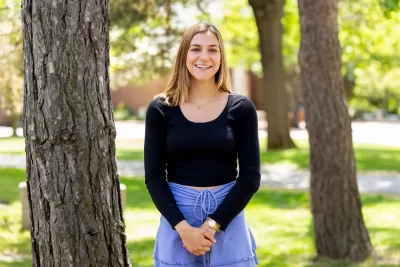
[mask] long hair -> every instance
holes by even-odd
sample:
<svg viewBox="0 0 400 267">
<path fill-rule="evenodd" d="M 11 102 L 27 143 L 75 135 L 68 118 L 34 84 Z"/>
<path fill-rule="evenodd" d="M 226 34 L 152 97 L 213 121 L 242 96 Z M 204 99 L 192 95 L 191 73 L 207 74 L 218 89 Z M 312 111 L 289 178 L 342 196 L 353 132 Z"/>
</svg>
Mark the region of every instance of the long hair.
<svg viewBox="0 0 400 267">
<path fill-rule="evenodd" d="M 167 85 L 161 94 L 160 94 L 155 97 L 162 97 L 167 105 L 172 106 L 177 106 L 185 102 L 187 98 L 190 85 L 190 74 L 186 66 L 186 60 L 190 44 L 194 36 L 198 33 L 212 32 L 216 37 L 218 41 L 221 55 L 221 64 L 219 69 L 215 75 L 215 81 L 217 89 L 224 92 L 231 92 L 231 83 L 229 71 L 227 64 L 224 46 L 222 36 L 215 26 L 205 23 L 199 23 L 192 26 L 184 32 L 179 47 L 175 62 L 173 73 Z"/>
</svg>

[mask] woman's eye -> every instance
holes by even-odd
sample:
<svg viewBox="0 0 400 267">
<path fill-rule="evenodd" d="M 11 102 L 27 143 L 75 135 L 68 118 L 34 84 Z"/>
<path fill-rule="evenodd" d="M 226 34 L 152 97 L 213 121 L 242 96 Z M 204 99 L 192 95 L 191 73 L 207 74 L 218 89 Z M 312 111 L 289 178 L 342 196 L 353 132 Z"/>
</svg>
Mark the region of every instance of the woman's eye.
<svg viewBox="0 0 400 267">
<path fill-rule="evenodd" d="M 196 52 L 200 50 L 197 48 L 195 48 L 190 51 L 195 51 Z"/>
<path fill-rule="evenodd" d="M 218 50 L 214 50 L 216 49 L 213 50 L 209 50 L 214 53 L 218 52 Z"/>
</svg>

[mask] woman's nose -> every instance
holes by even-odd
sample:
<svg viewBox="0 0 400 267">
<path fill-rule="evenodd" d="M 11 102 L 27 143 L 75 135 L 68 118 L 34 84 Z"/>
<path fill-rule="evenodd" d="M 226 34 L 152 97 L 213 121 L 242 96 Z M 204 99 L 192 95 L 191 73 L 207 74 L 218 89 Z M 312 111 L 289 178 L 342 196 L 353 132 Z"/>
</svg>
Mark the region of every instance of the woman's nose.
<svg viewBox="0 0 400 267">
<path fill-rule="evenodd" d="M 201 60 L 205 60 L 209 58 L 207 51 L 203 51 L 202 53 L 201 51 L 200 58 Z"/>
</svg>

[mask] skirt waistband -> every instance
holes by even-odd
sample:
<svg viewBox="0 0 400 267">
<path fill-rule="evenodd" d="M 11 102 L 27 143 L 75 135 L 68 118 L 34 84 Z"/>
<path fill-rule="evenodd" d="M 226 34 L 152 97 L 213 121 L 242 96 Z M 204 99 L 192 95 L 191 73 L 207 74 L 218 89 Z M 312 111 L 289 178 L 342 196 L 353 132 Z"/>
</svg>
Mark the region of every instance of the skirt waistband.
<svg viewBox="0 0 400 267">
<path fill-rule="evenodd" d="M 173 195 L 174 195 L 177 205 L 182 208 L 193 208 L 193 214 L 194 218 L 203 223 L 206 218 L 215 211 L 235 183 L 234 181 L 216 188 L 210 189 L 199 190 L 195 189 L 182 185 L 171 182 L 170 181 L 169 185 Z"/>
</svg>

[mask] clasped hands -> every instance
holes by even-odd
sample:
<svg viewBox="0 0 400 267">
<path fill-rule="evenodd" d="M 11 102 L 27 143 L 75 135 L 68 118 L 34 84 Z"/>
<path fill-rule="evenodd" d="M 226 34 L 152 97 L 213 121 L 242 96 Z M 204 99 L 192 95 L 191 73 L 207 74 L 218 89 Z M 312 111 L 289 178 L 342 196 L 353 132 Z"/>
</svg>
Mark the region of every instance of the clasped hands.
<svg viewBox="0 0 400 267">
<path fill-rule="evenodd" d="M 174 227 L 181 237 L 183 246 L 187 251 L 196 256 L 205 255 L 205 253 L 209 252 L 212 246 L 216 241 L 214 237 L 215 233 L 217 232 L 210 228 L 209 228 L 206 222 L 201 226 L 197 228 L 198 227 L 193 227 L 189 225 L 186 221 L 182 221 Z"/>
</svg>

